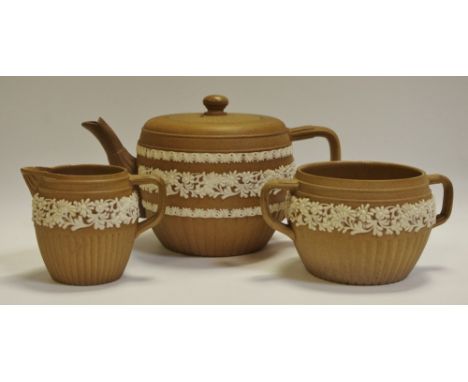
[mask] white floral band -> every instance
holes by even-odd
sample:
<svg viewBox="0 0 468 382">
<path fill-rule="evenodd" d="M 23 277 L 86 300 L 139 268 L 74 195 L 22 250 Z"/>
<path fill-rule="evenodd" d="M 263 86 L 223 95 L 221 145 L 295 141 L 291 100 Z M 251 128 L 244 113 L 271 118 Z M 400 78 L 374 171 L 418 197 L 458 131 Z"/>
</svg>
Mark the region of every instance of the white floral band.
<svg viewBox="0 0 468 382">
<path fill-rule="evenodd" d="M 351 235 L 369 233 L 378 236 L 397 234 L 404 232 L 416 232 L 426 227 L 430 228 L 435 224 L 436 216 L 434 199 L 422 200 L 415 203 L 407 203 L 400 205 L 370 207 L 368 203 L 355 208 L 342 204 L 336 204 L 322 203 L 305 198 L 299 198 L 292 196 L 286 214 L 289 220 L 297 226 L 307 226 L 310 230 L 318 231 L 350 233 Z"/>
<path fill-rule="evenodd" d="M 178 195 L 183 198 L 202 198 L 207 197 L 224 199 L 235 196 L 240 196 L 241 198 L 258 197 L 264 184 L 269 180 L 277 178 L 292 178 L 295 172 L 295 165 L 293 163 L 273 169 L 254 171 L 244 171 L 246 172 L 232 171 L 223 173 L 207 172 L 198 173 L 186 172 L 180 172 L 176 170 L 162 170 L 141 165 L 139 168 L 139 175 L 157 176 L 161 177 L 167 185 L 167 195 Z M 154 185 L 142 185 L 141 189 L 150 192 L 154 192 L 158 188 Z M 275 189 L 274 194 L 280 191 Z"/>
<path fill-rule="evenodd" d="M 131 195 L 118 198 L 94 200 L 86 199 L 75 201 L 70 201 L 63 199 L 46 198 L 36 193 L 33 197 L 33 220 L 36 225 L 52 228 L 56 227 L 64 229 L 70 228 L 73 231 L 83 228 L 90 227 L 101 230 L 108 228 L 119 227 L 123 224 L 133 224 L 138 221 L 139 213 L 138 196 L 134 191 Z"/>
<path fill-rule="evenodd" d="M 145 158 L 158 160 L 191 163 L 225 163 L 258 162 L 276 159 L 284 158 L 292 155 L 292 146 L 289 146 L 277 149 L 264 151 L 252 152 L 224 153 L 203 153 L 183 152 L 169 151 L 149 148 L 139 145 L 137 147 L 137 154 Z"/>
<path fill-rule="evenodd" d="M 262 215 L 261 206 L 231 209 L 218 209 L 210 208 L 212 209 L 197 208 L 193 209 L 174 206 L 166 206 L 165 215 L 171 216 L 195 218 L 213 218 L 217 219 L 224 218 L 241 218 L 258 216 Z M 270 205 L 270 210 L 272 213 L 277 212 L 284 211 L 287 206 L 287 202 L 285 200 L 284 202 L 276 203 Z M 157 205 L 147 201 L 142 201 L 143 208 L 153 212 L 157 212 Z"/>
</svg>

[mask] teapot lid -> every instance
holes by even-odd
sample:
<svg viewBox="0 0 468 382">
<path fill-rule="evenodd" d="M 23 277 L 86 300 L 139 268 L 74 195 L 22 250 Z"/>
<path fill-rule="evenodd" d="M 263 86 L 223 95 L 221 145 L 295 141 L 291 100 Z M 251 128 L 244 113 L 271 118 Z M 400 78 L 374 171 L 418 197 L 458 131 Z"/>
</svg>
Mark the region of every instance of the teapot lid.
<svg viewBox="0 0 468 382">
<path fill-rule="evenodd" d="M 254 136 L 273 135 L 286 132 L 286 128 L 283 122 L 276 118 L 262 115 L 235 113 L 228 113 L 224 111 L 229 102 L 227 97 L 220 95 L 208 95 L 203 99 L 203 103 L 208 110 L 203 113 L 186 113 L 166 115 L 155 117 L 147 121 L 143 128 L 144 131 L 171 135 L 184 136 L 209 136 L 216 137 L 239 136 Z"/>
</svg>

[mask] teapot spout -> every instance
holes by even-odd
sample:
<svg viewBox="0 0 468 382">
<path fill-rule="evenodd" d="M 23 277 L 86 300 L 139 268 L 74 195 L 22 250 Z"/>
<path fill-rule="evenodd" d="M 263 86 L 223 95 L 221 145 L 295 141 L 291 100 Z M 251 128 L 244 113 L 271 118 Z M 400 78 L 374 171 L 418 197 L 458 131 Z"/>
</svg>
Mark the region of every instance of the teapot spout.
<svg viewBox="0 0 468 382">
<path fill-rule="evenodd" d="M 26 183 L 32 195 L 36 194 L 43 176 L 49 169 L 46 167 L 25 167 L 21 168 L 21 172 Z"/>
<path fill-rule="evenodd" d="M 91 132 L 99 141 L 103 147 L 107 155 L 109 164 L 124 167 L 129 172 L 133 174 L 137 173 L 136 158 L 134 157 L 125 149 L 120 140 L 112 129 L 101 117 L 96 121 L 87 121 L 82 123 L 82 126 Z"/>
</svg>

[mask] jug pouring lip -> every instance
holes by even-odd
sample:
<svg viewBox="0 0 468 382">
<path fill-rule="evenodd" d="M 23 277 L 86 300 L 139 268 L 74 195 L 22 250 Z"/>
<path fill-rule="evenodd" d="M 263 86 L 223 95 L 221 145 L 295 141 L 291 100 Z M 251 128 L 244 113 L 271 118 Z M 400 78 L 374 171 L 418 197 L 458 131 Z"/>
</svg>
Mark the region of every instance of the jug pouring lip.
<svg viewBox="0 0 468 382">
<path fill-rule="evenodd" d="M 52 167 L 36 166 L 25 166 L 20 169 L 22 173 L 37 173 L 35 174 L 47 173 L 51 168 Z"/>
<path fill-rule="evenodd" d="M 26 183 L 32 195 L 35 195 L 42 188 L 58 187 L 58 186 L 71 192 L 78 190 L 82 187 L 91 187 L 96 189 L 101 189 L 107 187 L 116 182 L 129 182 L 130 175 L 125 168 L 113 165 L 91 164 L 73 164 L 71 165 L 62 165 L 54 167 L 25 167 L 21 168 L 21 172 Z"/>
<path fill-rule="evenodd" d="M 46 167 L 32 166 L 27 167 L 22 167 L 20 170 L 23 177 L 32 195 L 33 195 L 38 191 L 39 185 L 43 181 L 43 176 L 47 174 L 50 168 Z"/>
</svg>

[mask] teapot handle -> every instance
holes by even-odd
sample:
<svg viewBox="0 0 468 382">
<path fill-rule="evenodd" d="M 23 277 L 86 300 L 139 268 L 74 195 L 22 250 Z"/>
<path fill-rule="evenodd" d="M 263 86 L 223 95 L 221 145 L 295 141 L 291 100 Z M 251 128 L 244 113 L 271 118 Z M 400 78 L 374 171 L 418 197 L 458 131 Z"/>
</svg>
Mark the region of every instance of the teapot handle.
<svg viewBox="0 0 468 382">
<path fill-rule="evenodd" d="M 158 209 L 154 215 L 139 223 L 137 228 L 136 237 L 148 229 L 152 228 L 158 225 L 161 221 L 164 216 L 165 211 L 166 207 L 166 186 L 163 180 L 159 177 L 154 176 L 130 175 L 130 181 L 134 186 L 138 186 L 146 184 L 152 184 L 158 187 L 158 199 L 157 203 Z"/>
<path fill-rule="evenodd" d="M 289 134 L 292 141 L 301 140 L 316 137 L 323 137 L 327 139 L 330 147 L 330 158 L 332 161 L 341 160 L 341 147 L 339 139 L 336 133 L 331 129 L 325 127 L 315 126 L 307 125 L 309 126 L 302 126 L 293 128 L 289 128 Z"/>
</svg>

